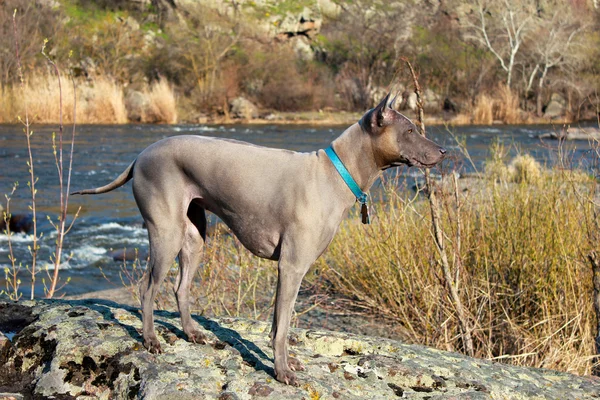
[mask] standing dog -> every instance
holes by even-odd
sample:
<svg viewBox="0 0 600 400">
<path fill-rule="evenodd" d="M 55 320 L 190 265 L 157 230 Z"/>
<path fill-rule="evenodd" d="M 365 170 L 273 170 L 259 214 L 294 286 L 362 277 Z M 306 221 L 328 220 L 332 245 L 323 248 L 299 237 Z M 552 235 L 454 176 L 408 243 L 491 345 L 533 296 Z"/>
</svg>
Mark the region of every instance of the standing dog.
<svg viewBox="0 0 600 400">
<path fill-rule="evenodd" d="M 175 136 L 160 141 L 146 148 L 128 168 L 111 183 L 103 187 L 80 191 L 74 194 L 97 194 L 112 191 L 133 178 L 133 194 L 148 229 L 150 260 L 140 287 L 144 345 L 152 353 L 161 352 L 161 347 L 154 330 L 153 303 L 158 290 L 175 258 L 179 259 L 179 273 L 176 283 L 176 296 L 183 329 L 191 342 L 202 342 L 205 338 L 192 321 L 189 308 L 189 286 L 201 259 L 206 233 L 206 210 L 216 214 L 233 232 L 244 246 L 257 256 L 278 261 L 278 277 L 274 315 L 270 336 L 274 354 L 275 375 L 278 381 L 296 385 L 297 379 L 293 370 L 304 369 L 298 361 L 288 357 L 287 338 L 291 315 L 302 280 L 309 268 L 330 244 L 341 222 L 357 199 L 364 205 L 367 192 L 382 170 L 401 165 L 430 167 L 443 160 L 446 150 L 421 136 L 412 122 L 388 105 L 389 93 L 378 106 L 368 112 L 334 141 L 327 150 L 305 153 L 261 147 L 238 141 L 194 136 Z M 367 208 L 363 206 L 363 223 Z"/>
</svg>

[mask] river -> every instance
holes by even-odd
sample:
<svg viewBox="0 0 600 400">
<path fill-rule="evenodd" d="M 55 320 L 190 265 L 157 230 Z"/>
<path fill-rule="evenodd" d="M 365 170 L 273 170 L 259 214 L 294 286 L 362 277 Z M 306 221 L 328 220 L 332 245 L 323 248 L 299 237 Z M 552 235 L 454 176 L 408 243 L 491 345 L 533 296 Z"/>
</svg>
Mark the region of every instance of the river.
<svg viewBox="0 0 600 400">
<path fill-rule="evenodd" d="M 153 142 L 172 135 L 201 135 L 237 139 L 260 145 L 302 151 L 310 151 L 325 147 L 343 131 L 346 127 L 277 126 L 238 125 L 218 126 L 192 125 L 85 125 L 77 127 L 73 163 L 72 190 L 102 186 L 111 181 L 127 167 L 140 151 Z M 80 206 L 81 211 L 65 241 L 65 252 L 68 256 L 62 264 L 61 280 L 72 279 L 60 293 L 77 294 L 114 287 L 119 284 L 119 273 L 122 263 L 114 261 L 110 254 L 112 250 L 139 248 L 143 253 L 147 247 L 147 237 L 129 185 L 109 193 L 96 196 L 74 196 L 70 198 L 69 209 L 71 217 Z M 557 162 L 558 146 L 557 141 L 541 141 L 538 134 L 559 130 L 560 126 L 542 125 L 521 126 L 469 126 L 452 128 L 452 135 L 443 127 L 428 127 L 428 136 L 449 150 L 450 156 L 434 173 L 438 175 L 455 169 L 462 174 L 481 168 L 494 141 L 499 140 L 510 147 L 511 154 L 528 153 L 545 165 L 552 166 Z M 56 218 L 58 212 L 59 190 L 56 167 L 52 150 L 52 133 L 57 127 L 35 125 L 32 140 L 35 172 L 37 177 L 37 205 L 39 228 L 43 234 L 38 260 L 42 268 L 53 268 L 50 259 L 53 252 L 56 234 L 47 218 Z M 9 194 L 15 181 L 20 184 L 11 199 L 11 209 L 14 214 L 29 212 L 30 196 L 27 185 L 28 179 L 26 138 L 21 126 L 0 124 L 0 193 L 3 207 L 7 207 L 3 194 Z M 583 168 L 598 171 L 598 161 L 587 142 L 566 142 L 563 149 L 572 163 Z M 12 240 L 14 255 L 23 266 L 31 262 L 27 247 L 32 243 L 29 235 L 15 234 Z M 10 267 L 7 236 L 0 233 L 0 268 Z M 418 169 L 402 167 L 397 172 L 417 180 L 421 174 Z M 467 161 L 458 148 L 456 138 L 464 139 L 472 161 Z M 23 294 L 29 296 L 26 270 L 21 274 Z M 43 295 L 42 277 L 44 272 L 39 275 L 35 294 L 39 297 Z M 65 128 L 65 142 L 70 141 L 71 128 Z M 5 287 L 3 275 L 0 279 L 0 289 Z M 68 146 L 63 157 L 68 164 Z"/>
</svg>

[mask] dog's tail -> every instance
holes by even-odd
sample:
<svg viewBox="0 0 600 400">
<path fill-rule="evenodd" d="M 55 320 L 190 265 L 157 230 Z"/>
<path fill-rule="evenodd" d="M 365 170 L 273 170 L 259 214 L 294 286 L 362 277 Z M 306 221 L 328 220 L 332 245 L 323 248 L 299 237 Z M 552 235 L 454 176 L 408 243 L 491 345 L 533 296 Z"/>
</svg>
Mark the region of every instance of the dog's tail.
<svg viewBox="0 0 600 400">
<path fill-rule="evenodd" d="M 123 185 L 127 182 L 132 179 L 133 175 L 133 170 L 136 160 L 134 160 L 127 168 L 124 172 L 119 175 L 115 180 L 108 184 L 99 188 L 89 189 L 77 191 L 70 193 L 71 195 L 78 194 L 82 195 L 93 194 L 99 194 L 109 192 Z"/>
</svg>

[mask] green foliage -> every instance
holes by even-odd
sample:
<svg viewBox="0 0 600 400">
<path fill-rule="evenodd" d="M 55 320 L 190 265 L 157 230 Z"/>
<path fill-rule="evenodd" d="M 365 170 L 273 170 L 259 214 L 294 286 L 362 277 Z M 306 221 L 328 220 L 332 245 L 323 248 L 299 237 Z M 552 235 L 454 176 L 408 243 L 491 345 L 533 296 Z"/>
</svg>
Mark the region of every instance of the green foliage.
<svg viewBox="0 0 600 400">
<path fill-rule="evenodd" d="M 257 12 L 257 16 L 280 16 L 284 17 L 288 14 L 296 14 L 302 12 L 306 7 L 311 8 L 315 6 L 316 0 L 280 0 L 278 1 L 258 2 L 250 1 L 242 5 Z"/>
</svg>

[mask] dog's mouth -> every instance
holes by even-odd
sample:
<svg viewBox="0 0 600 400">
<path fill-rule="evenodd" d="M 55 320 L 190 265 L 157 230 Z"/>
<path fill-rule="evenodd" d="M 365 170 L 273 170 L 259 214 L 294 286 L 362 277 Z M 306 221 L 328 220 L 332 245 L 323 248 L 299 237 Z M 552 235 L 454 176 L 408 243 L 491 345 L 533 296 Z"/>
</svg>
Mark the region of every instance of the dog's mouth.
<svg viewBox="0 0 600 400">
<path fill-rule="evenodd" d="M 437 163 L 436 162 L 432 163 L 427 163 L 421 162 L 415 159 L 407 159 L 406 161 L 398 162 L 393 163 L 392 166 L 397 167 L 404 165 L 411 167 L 426 168 L 430 168 L 434 167 Z"/>
<path fill-rule="evenodd" d="M 438 164 L 438 162 L 428 163 L 422 162 L 412 158 L 406 158 L 405 160 L 392 162 L 392 163 L 387 166 L 388 167 L 383 168 L 384 170 L 395 167 L 400 167 L 405 165 L 408 167 L 427 168 L 431 168 Z"/>
<path fill-rule="evenodd" d="M 427 163 L 421 162 L 415 159 L 411 159 L 413 160 L 408 160 L 410 161 L 406 164 L 410 167 L 429 168 L 435 167 L 434 166 L 438 163 Z"/>
</svg>

